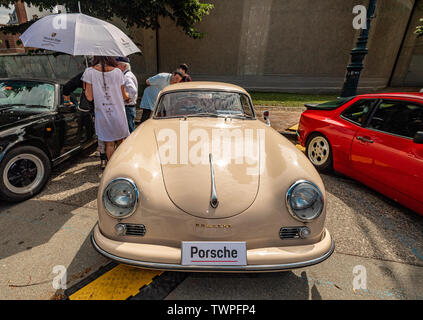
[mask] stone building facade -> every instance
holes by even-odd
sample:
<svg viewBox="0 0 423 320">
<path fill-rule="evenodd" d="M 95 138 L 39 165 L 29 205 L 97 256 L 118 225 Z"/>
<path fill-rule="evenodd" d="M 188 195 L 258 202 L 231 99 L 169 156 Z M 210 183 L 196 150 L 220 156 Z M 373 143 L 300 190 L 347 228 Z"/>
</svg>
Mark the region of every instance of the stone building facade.
<svg viewBox="0 0 423 320">
<path fill-rule="evenodd" d="M 15 35 L 7 34 L 0 33 L 0 54 L 14 54 L 25 53 L 25 49 L 24 49 L 23 45 L 16 43 L 19 39 L 19 35 Z M 15 5 L 14 11 L 10 19 L 10 23 L 24 23 L 28 21 L 25 5 L 19 0 Z"/>
<path fill-rule="evenodd" d="M 127 31 L 141 47 L 143 55 L 132 55 L 132 65 L 141 85 L 146 78 L 160 72 L 171 72 L 181 63 L 188 63 L 193 80 L 223 81 L 241 85 L 249 90 L 314 93 L 340 93 L 350 58 L 350 51 L 355 45 L 360 31 L 353 28 L 353 7 L 357 5 L 369 5 L 367 0 L 201 0 L 216 5 L 210 15 L 197 25 L 198 29 L 206 33 L 204 39 L 194 40 L 188 37 L 169 19 L 162 19 L 160 30 L 131 29 Z M 423 87 L 423 39 L 417 39 L 414 31 L 423 15 L 423 0 L 377 0 L 376 14 L 372 22 L 368 46 L 369 50 L 360 82 L 360 92 L 377 91 L 388 86 L 413 87 Z M 61 61 L 69 61 L 64 58 L 42 57 L 49 63 L 42 70 L 47 78 L 51 69 L 51 77 L 55 78 L 61 75 L 73 76 L 61 68 Z M 3 73 L 15 72 L 26 74 L 16 61 L 27 61 L 25 65 L 32 65 L 29 61 L 37 58 L 23 57 L 18 60 L 12 59 L 0 63 L 5 66 Z M 122 21 L 113 21 L 117 26 L 124 29 Z M 78 62 L 82 69 L 84 64 Z"/>
<path fill-rule="evenodd" d="M 169 20 L 161 20 L 161 28 L 158 33 L 148 30 L 129 30 L 133 37 L 141 44 L 144 56 L 133 58 L 136 72 L 145 77 L 158 72 L 169 72 L 182 62 L 188 63 L 194 80 L 226 81 L 239 84 L 249 89 L 265 91 L 306 92 L 338 92 L 342 87 L 347 65 L 350 59 L 350 51 L 354 47 L 360 31 L 355 30 L 352 23 L 355 16 L 352 11 L 355 5 L 368 5 L 368 0 L 217 0 L 207 0 L 215 5 L 210 15 L 204 18 L 197 28 L 207 34 L 200 40 L 190 39 Z M 374 91 L 391 85 L 402 86 L 423 86 L 423 47 L 420 40 L 413 34 L 419 18 L 423 18 L 423 0 L 378 0 L 376 14 L 373 20 L 368 45 L 369 51 L 360 83 L 361 91 Z"/>
</svg>

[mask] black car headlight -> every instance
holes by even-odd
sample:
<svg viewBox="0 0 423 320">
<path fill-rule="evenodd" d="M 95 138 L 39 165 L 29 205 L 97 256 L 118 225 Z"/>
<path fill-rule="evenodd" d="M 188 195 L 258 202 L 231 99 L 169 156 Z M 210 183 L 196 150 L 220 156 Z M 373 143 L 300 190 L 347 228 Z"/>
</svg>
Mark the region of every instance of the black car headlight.
<svg viewBox="0 0 423 320">
<path fill-rule="evenodd" d="M 320 216 L 323 211 L 324 207 L 324 198 L 322 193 L 320 189 L 314 184 L 308 181 L 298 181 L 292 186 L 287 193 L 286 198 L 287 206 L 289 211 L 294 218 L 303 222 L 310 222 L 316 219 Z"/>
<path fill-rule="evenodd" d="M 113 217 L 119 219 L 126 218 L 133 214 L 136 210 L 139 199 L 139 193 L 137 188 L 135 184 L 132 180 L 124 178 L 119 178 L 109 183 L 105 190 L 103 194 L 103 204 L 107 212 Z"/>
</svg>

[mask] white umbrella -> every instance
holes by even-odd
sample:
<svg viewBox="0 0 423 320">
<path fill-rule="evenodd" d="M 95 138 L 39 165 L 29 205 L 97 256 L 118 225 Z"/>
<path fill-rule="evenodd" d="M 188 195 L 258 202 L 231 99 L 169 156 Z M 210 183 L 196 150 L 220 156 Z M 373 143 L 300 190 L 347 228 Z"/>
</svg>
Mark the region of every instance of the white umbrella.
<svg viewBox="0 0 423 320">
<path fill-rule="evenodd" d="M 75 14 L 60 14 L 47 16 L 39 20 L 29 27 L 20 37 L 25 47 L 31 47 L 61 52 L 76 56 L 126 56 L 141 51 L 126 34 L 112 24 L 90 16 L 79 13 Z"/>
</svg>

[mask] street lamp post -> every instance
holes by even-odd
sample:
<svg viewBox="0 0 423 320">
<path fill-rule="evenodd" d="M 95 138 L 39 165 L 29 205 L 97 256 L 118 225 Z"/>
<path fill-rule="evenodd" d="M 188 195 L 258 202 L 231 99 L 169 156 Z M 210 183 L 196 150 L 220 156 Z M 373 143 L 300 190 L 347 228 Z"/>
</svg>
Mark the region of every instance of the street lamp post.
<svg viewBox="0 0 423 320">
<path fill-rule="evenodd" d="M 358 84 L 360 79 L 361 72 L 364 68 L 363 63 L 365 57 L 368 53 L 367 43 L 368 41 L 371 22 L 375 12 L 376 6 L 376 0 L 370 0 L 369 5 L 367 11 L 367 28 L 362 30 L 358 39 L 356 47 L 352 49 L 351 54 L 351 63 L 347 67 L 347 73 L 342 92 L 341 97 L 348 97 L 355 96 L 357 93 Z"/>
</svg>

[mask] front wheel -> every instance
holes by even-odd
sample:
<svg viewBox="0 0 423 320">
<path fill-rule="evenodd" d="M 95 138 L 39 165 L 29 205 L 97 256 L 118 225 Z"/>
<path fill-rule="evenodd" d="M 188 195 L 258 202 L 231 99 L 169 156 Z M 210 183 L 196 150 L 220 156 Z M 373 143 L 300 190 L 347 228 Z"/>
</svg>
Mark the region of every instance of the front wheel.
<svg viewBox="0 0 423 320">
<path fill-rule="evenodd" d="M 51 172 L 51 166 L 50 161 L 46 154 L 41 150 L 35 147 L 29 146 L 23 146 L 12 150 L 5 156 L 0 166 L 0 197 L 6 201 L 17 202 L 27 200 L 40 192 L 46 184 Z"/>
<path fill-rule="evenodd" d="M 332 149 L 328 140 L 326 137 L 320 134 L 313 134 L 309 139 L 307 145 L 306 152 L 307 156 L 312 163 L 318 171 L 322 172 L 326 172 L 331 171 L 333 163 Z"/>
</svg>

